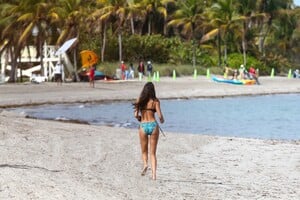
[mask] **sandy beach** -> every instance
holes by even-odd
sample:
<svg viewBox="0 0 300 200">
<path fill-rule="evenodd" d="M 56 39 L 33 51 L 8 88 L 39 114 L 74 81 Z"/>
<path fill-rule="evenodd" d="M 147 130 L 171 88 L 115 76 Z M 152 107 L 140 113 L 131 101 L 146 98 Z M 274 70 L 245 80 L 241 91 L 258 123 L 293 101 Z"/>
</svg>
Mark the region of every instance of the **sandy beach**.
<svg viewBox="0 0 300 200">
<path fill-rule="evenodd" d="M 162 199 L 166 200 L 201 199 L 207 200 L 240 199 L 279 199 L 296 200 L 300 199 L 300 141 L 265 140 L 214 136 L 167 132 L 165 137 L 161 136 L 157 149 L 158 164 L 156 181 L 151 180 L 151 174 L 150 169 L 146 176 L 141 176 L 142 163 L 137 130 L 113 127 L 99 126 L 33 119 L 4 110 L 6 108 L 27 105 L 34 105 L 64 103 L 76 103 L 118 101 L 132 101 L 137 98 L 146 81 L 131 80 L 127 81 L 106 82 L 102 81 L 96 82 L 95 88 L 90 88 L 88 83 L 65 83 L 61 86 L 51 83 L 33 84 L 29 83 L 0 85 L 0 199 L 37 200 L 43 199 L 58 200 L 93 200 Z M 196 80 L 191 77 L 183 77 L 175 79 L 162 77 L 160 82 L 155 82 L 157 95 L 160 99 L 187 98 L 222 98 L 228 96 L 278 94 L 287 93 L 300 93 L 300 80 L 277 77 L 273 78 L 265 77 L 260 78 L 261 85 L 243 86 L 218 83 L 213 82 L 205 77 L 200 77 Z"/>
</svg>

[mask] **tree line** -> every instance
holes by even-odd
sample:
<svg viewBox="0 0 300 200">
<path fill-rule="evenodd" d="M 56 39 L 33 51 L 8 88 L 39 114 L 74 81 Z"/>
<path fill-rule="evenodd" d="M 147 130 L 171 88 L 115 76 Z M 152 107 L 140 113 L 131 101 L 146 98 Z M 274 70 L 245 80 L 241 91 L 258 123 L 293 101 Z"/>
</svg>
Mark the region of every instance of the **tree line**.
<svg viewBox="0 0 300 200">
<path fill-rule="evenodd" d="M 30 45 L 36 46 L 39 58 L 42 52 L 40 47 L 45 43 L 60 46 L 68 39 L 76 37 L 80 40 L 73 50 L 78 52 L 85 49 L 93 50 L 99 55 L 102 62 L 107 61 L 150 59 L 163 63 L 172 63 L 176 64 L 189 63 L 194 67 L 199 64 L 204 67 L 213 66 L 224 66 L 237 67 L 238 63 L 246 65 L 255 64 L 262 69 L 273 68 L 279 73 L 290 68 L 296 67 L 295 63 L 299 63 L 300 37 L 300 26 L 299 22 L 300 8 L 294 5 L 293 0 L 9 0 L 0 0 L 0 53 L 9 52 L 11 56 L 11 64 L 10 81 L 14 83 L 16 70 L 19 65 L 17 61 L 23 49 Z"/>
</svg>

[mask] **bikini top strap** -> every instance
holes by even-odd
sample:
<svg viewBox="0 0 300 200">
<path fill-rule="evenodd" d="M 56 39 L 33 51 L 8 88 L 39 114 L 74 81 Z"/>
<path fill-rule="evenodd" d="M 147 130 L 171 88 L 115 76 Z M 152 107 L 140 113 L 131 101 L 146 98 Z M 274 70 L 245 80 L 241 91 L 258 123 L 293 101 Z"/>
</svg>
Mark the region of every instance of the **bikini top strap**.
<svg viewBox="0 0 300 200">
<path fill-rule="evenodd" d="M 155 100 L 153 100 L 151 108 L 146 108 L 142 110 L 150 111 L 155 112 L 156 112 L 155 105 Z"/>
</svg>

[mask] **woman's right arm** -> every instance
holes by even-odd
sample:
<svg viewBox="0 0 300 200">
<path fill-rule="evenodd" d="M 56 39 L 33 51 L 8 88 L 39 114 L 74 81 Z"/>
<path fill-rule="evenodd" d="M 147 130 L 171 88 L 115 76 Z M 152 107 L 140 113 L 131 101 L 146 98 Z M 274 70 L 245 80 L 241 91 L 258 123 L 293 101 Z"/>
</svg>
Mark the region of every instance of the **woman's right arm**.
<svg viewBox="0 0 300 200">
<path fill-rule="evenodd" d="M 139 121 L 141 121 L 141 116 L 139 114 L 139 108 L 137 104 L 138 100 L 137 99 L 134 110 L 134 114 L 135 118 Z"/>
<path fill-rule="evenodd" d="M 135 114 L 135 118 L 139 121 L 141 121 L 141 116 L 140 116 L 138 111 L 136 109 L 134 116 Z"/>
</svg>

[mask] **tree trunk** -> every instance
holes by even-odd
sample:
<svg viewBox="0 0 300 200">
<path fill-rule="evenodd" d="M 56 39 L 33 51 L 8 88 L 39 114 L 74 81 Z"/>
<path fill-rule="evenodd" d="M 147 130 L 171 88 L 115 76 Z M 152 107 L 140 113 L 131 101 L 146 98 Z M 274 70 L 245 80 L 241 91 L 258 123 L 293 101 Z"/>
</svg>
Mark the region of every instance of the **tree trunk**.
<svg viewBox="0 0 300 200">
<path fill-rule="evenodd" d="M 167 34 L 167 20 L 165 16 L 164 19 L 163 32 L 164 36 L 168 35 Z"/>
<path fill-rule="evenodd" d="M 119 30 L 118 36 L 119 50 L 119 60 L 121 63 L 122 59 L 122 39 L 121 30 Z"/>
<path fill-rule="evenodd" d="M 192 59 L 193 65 L 194 70 L 196 66 L 196 50 L 195 43 L 195 39 L 193 39 L 192 41 L 192 45 L 193 51 L 192 49 L 193 52 Z"/>
<path fill-rule="evenodd" d="M 16 74 L 17 60 L 17 56 L 15 52 L 15 48 L 11 47 L 10 46 L 9 52 L 11 59 L 10 66 L 11 64 L 11 69 L 9 78 L 8 82 L 14 82 L 12 83 L 16 82 Z"/>
<path fill-rule="evenodd" d="M 148 34 L 150 37 L 151 33 L 151 18 L 149 18 L 148 21 Z"/>
<path fill-rule="evenodd" d="M 227 42 L 225 39 L 224 46 L 224 62 L 227 63 Z"/>
<path fill-rule="evenodd" d="M 104 24 L 103 37 L 102 41 L 101 56 L 101 61 L 104 62 L 104 58 L 106 43 L 106 23 Z"/>
<path fill-rule="evenodd" d="M 243 56 L 243 63 L 246 68 L 247 65 L 246 50 L 246 41 L 245 41 L 246 39 L 245 34 L 246 36 L 247 24 L 245 23 L 242 25 L 244 26 L 243 31 L 242 42 Z"/>
<path fill-rule="evenodd" d="M 130 20 L 131 26 L 131 30 L 133 36 L 135 34 L 134 23 L 133 17 L 131 17 Z"/>
<path fill-rule="evenodd" d="M 221 65 L 221 61 L 222 63 L 221 56 L 221 40 L 220 29 L 219 27 L 218 34 L 218 38 L 217 36 L 218 42 L 218 64 L 220 68 Z"/>
<path fill-rule="evenodd" d="M 39 42 L 40 59 L 41 72 L 41 76 L 44 76 L 45 69 L 44 68 L 43 58 L 44 54 L 43 49 L 43 44 L 41 40 Z"/>
<path fill-rule="evenodd" d="M 259 44 L 259 50 L 262 54 L 264 57 L 265 55 L 264 43 L 267 35 L 270 29 L 269 26 L 265 33 L 263 33 L 263 28 L 260 33 Z"/>
<path fill-rule="evenodd" d="M 267 30 L 264 30 L 264 26 L 262 23 L 261 26 L 259 36 L 259 52 L 262 53 L 263 56 L 265 56 L 264 43 L 267 35 L 270 29 L 270 27 L 271 26 L 267 25 Z"/>
</svg>

